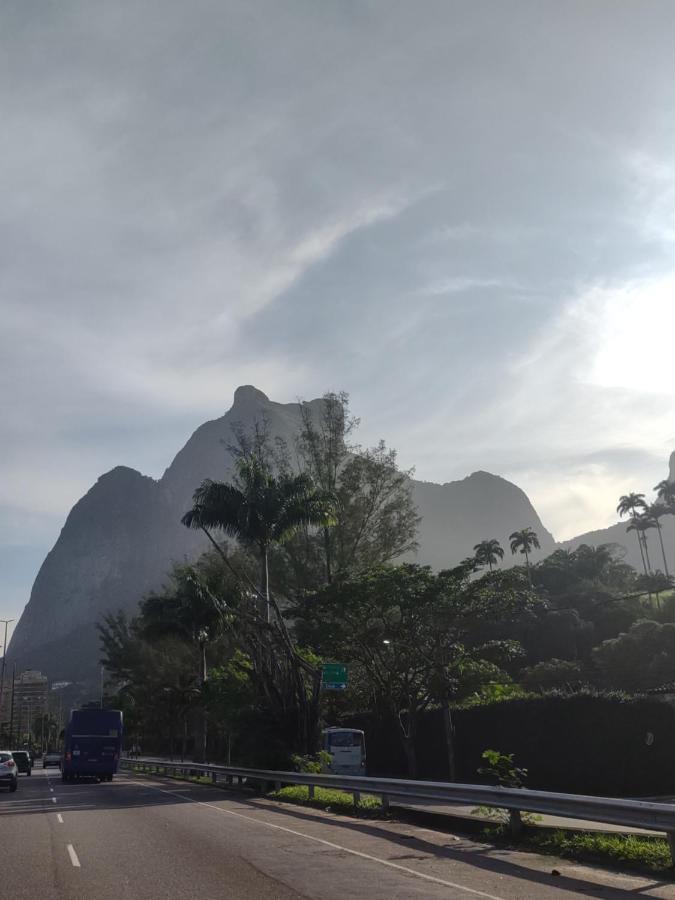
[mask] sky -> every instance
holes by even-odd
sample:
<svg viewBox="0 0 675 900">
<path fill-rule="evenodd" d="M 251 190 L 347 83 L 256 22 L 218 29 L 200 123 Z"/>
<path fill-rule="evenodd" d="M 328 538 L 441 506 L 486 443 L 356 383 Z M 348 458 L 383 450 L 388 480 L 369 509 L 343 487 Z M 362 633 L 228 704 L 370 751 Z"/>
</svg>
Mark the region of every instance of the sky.
<svg viewBox="0 0 675 900">
<path fill-rule="evenodd" d="M 347 390 L 365 444 L 384 437 L 419 479 L 448 482 L 482 468 L 509 478 L 525 489 L 546 525 L 560 540 L 614 522 L 617 497 L 629 490 L 649 491 L 665 474 L 675 444 L 675 91 L 675 4 L 670 0 L 437 0 L 256 0 L 115 0 L 4 0 L 0 11 L 0 618 L 19 616 L 36 573 L 71 507 L 100 474 L 121 463 L 158 477 L 196 426 L 228 410 L 235 387 L 250 382 L 281 403 Z"/>
</svg>

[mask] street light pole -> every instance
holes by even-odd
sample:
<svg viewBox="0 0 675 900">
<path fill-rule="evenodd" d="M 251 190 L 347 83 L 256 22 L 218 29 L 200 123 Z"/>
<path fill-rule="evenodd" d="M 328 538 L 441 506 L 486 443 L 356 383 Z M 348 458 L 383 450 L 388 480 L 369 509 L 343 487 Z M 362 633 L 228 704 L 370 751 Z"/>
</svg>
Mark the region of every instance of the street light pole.
<svg viewBox="0 0 675 900">
<path fill-rule="evenodd" d="M 4 690 L 6 663 L 6 653 L 7 637 L 8 625 L 15 620 L 13 619 L 8 620 L 0 619 L 0 623 L 4 623 L 4 637 L 3 648 L 2 667 L 0 675 L 0 713 L 2 710 L 2 705 Z"/>
</svg>

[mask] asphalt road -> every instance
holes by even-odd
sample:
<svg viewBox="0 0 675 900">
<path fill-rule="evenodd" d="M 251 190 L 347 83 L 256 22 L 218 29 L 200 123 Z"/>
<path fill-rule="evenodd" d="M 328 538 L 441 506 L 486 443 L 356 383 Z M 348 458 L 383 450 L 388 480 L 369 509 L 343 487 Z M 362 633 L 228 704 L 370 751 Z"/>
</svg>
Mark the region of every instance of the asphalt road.
<svg viewBox="0 0 675 900">
<path fill-rule="evenodd" d="M 117 900 L 136 897 L 140 900 L 229 900 L 305 898 L 389 900 L 416 898 L 563 899 L 581 895 L 600 898 L 657 897 L 675 899 L 675 885 L 643 878 L 613 874 L 536 855 L 497 850 L 470 840 L 401 823 L 355 819 L 248 797 L 214 788 L 143 776 L 121 775 L 111 784 L 62 784 L 57 770 L 35 770 L 31 779 L 22 775 L 18 792 L 0 794 L 0 899 L 7 900 Z M 550 874 L 554 866 L 561 875 Z"/>
</svg>

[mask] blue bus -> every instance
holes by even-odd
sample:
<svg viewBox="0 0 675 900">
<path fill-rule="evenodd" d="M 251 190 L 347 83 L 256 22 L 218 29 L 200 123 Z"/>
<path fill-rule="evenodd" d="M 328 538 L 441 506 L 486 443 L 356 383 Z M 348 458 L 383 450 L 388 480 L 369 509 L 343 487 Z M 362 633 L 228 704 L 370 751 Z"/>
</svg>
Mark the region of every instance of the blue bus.
<svg viewBox="0 0 675 900">
<path fill-rule="evenodd" d="M 112 781 L 117 769 L 122 749 L 123 733 L 123 719 L 122 712 L 117 710 L 94 708 L 72 709 L 65 733 L 64 747 L 61 765 L 62 781 L 69 781 L 81 777 L 94 777 L 101 781 Z"/>
</svg>

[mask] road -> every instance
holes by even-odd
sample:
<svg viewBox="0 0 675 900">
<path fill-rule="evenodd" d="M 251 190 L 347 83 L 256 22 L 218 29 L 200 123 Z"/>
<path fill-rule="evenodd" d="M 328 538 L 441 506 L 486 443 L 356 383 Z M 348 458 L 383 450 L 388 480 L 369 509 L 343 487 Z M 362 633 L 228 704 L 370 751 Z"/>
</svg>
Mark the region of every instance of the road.
<svg viewBox="0 0 675 900">
<path fill-rule="evenodd" d="M 35 770 L 32 778 L 22 777 L 16 794 L 0 793 L 1 845 L 0 897 L 4 900 L 118 900 L 129 897 L 144 900 L 235 900 L 304 898 L 390 900 L 413 898 L 563 899 L 581 895 L 600 898 L 654 897 L 675 899 L 675 885 L 638 877 L 620 875 L 524 853 L 494 849 L 474 841 L 397 822 L 357 819 L 278 803 L 218 789 L 145 776 L 121 775 L 111 784 L 62 784 L 57 770 Z M 561 875 L 550 874 L 554 866 Z"/>
</svg>

